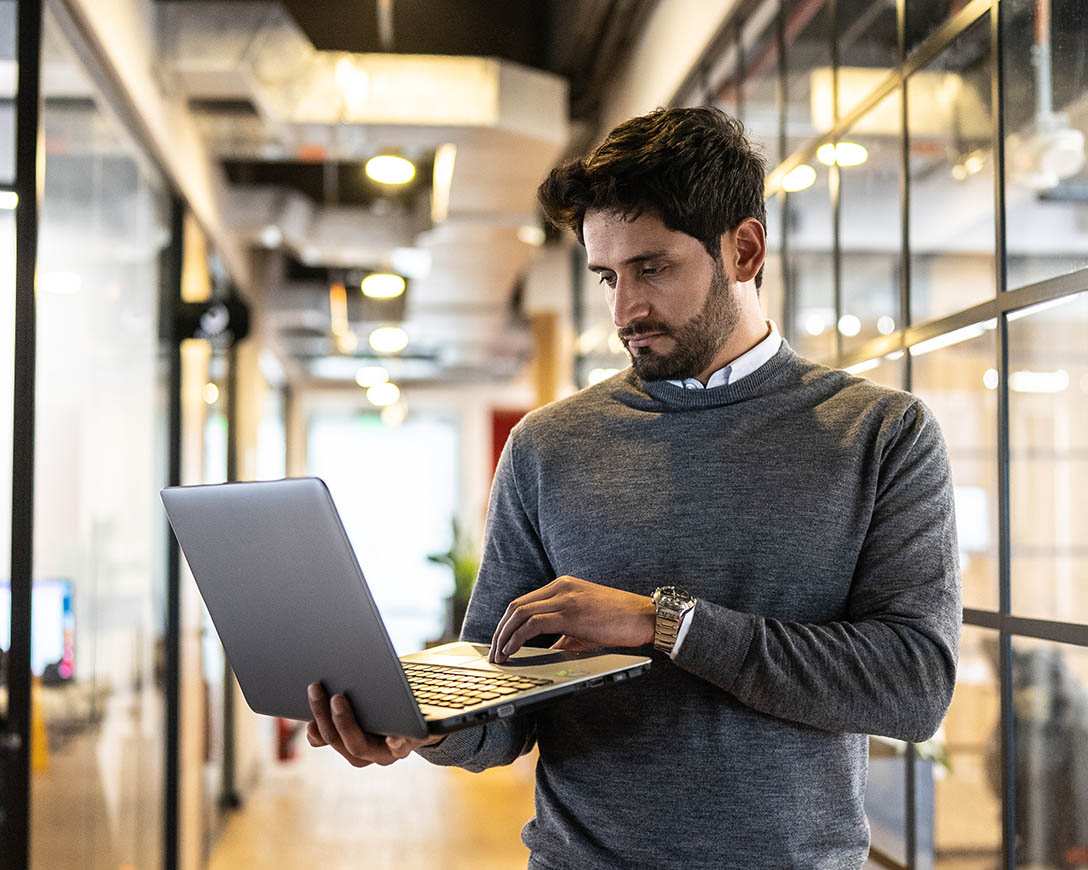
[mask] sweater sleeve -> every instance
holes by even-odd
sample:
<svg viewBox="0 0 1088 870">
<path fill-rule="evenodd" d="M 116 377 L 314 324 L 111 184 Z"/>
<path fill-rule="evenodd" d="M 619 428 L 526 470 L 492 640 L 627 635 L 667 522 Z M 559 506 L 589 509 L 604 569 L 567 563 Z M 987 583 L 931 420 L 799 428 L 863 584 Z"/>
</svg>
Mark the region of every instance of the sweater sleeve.
<svg viewBox="0 0 1088 870">
<path fill-rule="evenodd" d="M 519 482 L 515 457 L 517 428 L 503 449 L 496 471 L 489 504 L 481 566 L 470 600 L 461 634 L 462 640 L 490 645 L 494 630 L 511 600 L 550 582 L 556 577 L 539 538 L 535 511 L 525 507 L 535 503 L 533 482 Z M 527 713 L 509 719 L 455 732 L 435 746 L 417 750 L 427 760 L 438 765 L 459 766 L 474 772 L 509 763 L 531 750 L 535 742 L 535 715 Z M 522 489 L 528 490 L 529 499 L 523 500 Z"/>
<path fill-rule="evenodd" d="M 943 438 L 931 413 L 918 401 L 909 406 L 883 453 L 870 525 L 860 549 L 844 620 L 818 624 L 783 621 L 734 610 L 701 600 L 696 604 L 689 632 L 675 663 L 726 690 L 747 706 L 774 716 L 828 730 L 875 734 L 913 741 L 924 741 L 937 730 L 950 703 L 955 677 L 962 610 L 951 476 Z"/>
</svg>

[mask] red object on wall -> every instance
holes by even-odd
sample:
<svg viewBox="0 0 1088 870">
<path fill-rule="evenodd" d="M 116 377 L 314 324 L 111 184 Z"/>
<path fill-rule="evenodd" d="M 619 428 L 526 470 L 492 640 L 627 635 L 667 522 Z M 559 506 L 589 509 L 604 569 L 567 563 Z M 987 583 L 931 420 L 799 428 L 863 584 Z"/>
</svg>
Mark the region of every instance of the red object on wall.
<svg viewBox="0 0 1088 870">
<path fill-rule="evenodd" d="M 528 411 L 524 410 L 493 409 L 491 413 L 492 445 L 492 460 L 491 473 L 493 477 L 503 448 L 511 431 L 514 427 Z"/>
</svg>

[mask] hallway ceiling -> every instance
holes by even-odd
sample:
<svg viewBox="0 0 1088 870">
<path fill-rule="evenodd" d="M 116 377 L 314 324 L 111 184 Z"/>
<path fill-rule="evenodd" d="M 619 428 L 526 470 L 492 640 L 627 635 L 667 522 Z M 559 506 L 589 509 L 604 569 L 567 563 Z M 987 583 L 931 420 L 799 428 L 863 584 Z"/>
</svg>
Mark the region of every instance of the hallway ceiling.
<svg viewBox="0 0 1088 870">
<path fill-rule="evenodd" d="M 229 223 L 255 250 L 267 287 L 265 301 L 274 347 L 302 380 L 350 383 L 358 366 L 374 362 L 366 338 L 374 327 L 398 322 L 409 334 L 409 346 L 386 367 L 401 384 L 509 381 L 522 371 L 532 349 L 518 282 L 544 235 L 535 204 L 535 187 L 553 164 L 593 142 L 602 93 L 656 0 L 308 0 L 277 2 L 161 0 L 156 5 L 162 54 L 172 85 L 183 93 L 229 184 Z M 365 178 L 362 163 L 379 152 L 401 153 L 418 167 L 414 181 L 396 190 Z M 409 280 L 405 296 L 388 303 L 364 298 L 357 282 L 370 271 L 398 271 Z M 455 148 L 446 216 L 432 212 L 435 154 Z M 339 281 L 347 287 L 347 341 L 329 287 Z"/>
</svg>

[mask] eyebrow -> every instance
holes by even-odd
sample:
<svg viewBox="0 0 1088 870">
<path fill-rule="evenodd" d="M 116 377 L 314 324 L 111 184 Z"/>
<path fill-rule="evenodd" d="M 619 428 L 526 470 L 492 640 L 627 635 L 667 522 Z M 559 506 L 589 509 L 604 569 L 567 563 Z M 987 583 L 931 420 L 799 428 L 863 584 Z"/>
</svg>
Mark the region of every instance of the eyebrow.
<svg viewBox="0 0 1088 870">
<path fill-rule="evenodd" d="M 665 256 L 669 253 L 664 249 L 638 253 L 622 261 L 621 265 L 630 265 L 660 258 Z M 611 271 L 611 267 L 590 263 L 587 267 L 589 271 L 596 273 L 603 271 Z"/>
</svg>

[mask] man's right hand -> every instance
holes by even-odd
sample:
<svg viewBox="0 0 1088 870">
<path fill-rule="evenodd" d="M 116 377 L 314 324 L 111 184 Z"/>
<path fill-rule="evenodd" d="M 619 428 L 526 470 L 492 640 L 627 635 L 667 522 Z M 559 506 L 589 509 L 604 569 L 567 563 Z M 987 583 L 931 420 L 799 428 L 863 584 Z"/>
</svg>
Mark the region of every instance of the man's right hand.
<svg viewBox="0 0 1088 870">
<path fill-rule="evenodd" d="M 442 735 L 421 739 L 394 737 L 384 737 L 365 733 L 359 726 L 347 700 L 343 695 L 335 695 L 330 700 L 320 683 L 312 683 L 308 688 L 308 700 L 314 719 L 307 724 L 306 733 L 308 742 L 314 747 L 331 746 L 355 767 L 364 767 L 374 763 L 385 766 L 404 758 L 417 748 L 435 744 L 444 739 Z"/>
</svg>

